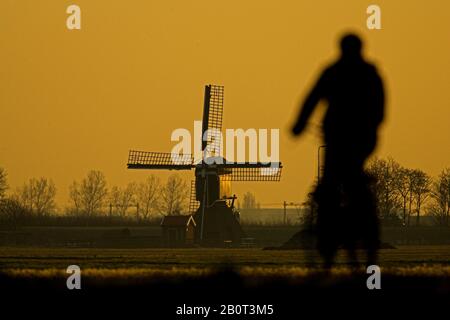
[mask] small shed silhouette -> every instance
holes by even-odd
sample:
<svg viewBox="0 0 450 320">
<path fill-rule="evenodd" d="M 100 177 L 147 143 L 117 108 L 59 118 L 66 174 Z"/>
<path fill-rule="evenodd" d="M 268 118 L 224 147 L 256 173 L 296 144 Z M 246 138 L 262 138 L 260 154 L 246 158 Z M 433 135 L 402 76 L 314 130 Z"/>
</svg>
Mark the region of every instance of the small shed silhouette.
<svg viewBox="0 0 450 320">
<path fill-rule="evenodd" d="M 196 224 L 194 218 L 190 215 L 169 215 L 164 217 L 161 223 L 164 244 L 167 246 L 172 247 L 191 245 L 194 243 L 195 231 Z"/>
</svg>

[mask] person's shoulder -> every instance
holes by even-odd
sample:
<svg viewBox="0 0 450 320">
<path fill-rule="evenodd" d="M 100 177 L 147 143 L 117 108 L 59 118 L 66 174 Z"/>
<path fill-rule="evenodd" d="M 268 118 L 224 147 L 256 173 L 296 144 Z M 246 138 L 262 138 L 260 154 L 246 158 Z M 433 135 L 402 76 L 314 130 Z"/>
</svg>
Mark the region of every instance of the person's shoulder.
<svg viewBox="0 0 450 320">
<path fill-rule="evenodd" d="M 372 62 L 368 61 L 365 61 L 364 64 L 368 71 L 374 73 L 378 74 L 378 70 L 376 65 Z"/>
<path fill-rule="evenodd" d="M 339 61 L 337 61 L 332 63 L 331 63 L 327 65 L 323 68 L 323 72 L 321 73 L 329 73 L 333 72 L 337 70 L 339 65 Z"/>
<path fill-rule="evenodd" d="M 322 74 L 322 78 L 331 76 L 337 72 L 338 70 L 338 63 L 333 63 L 324 67 L 321 74 Z"/>
</svg>

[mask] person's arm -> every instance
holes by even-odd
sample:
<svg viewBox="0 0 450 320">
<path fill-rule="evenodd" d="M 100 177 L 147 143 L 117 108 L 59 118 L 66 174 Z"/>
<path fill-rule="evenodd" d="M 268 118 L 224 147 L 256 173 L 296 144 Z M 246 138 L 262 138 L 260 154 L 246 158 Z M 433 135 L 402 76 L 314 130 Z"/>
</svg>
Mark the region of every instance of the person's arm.
<svg viewBox="0 0 450 320">
<path fill-rule="evenodd" d="M 323 73 L 316 84 L 312 89 L 305 99 L 301 108 L 300 107 L 300 112 L 297 120 L 295 124 L 292 129 L 292 133 L 295 135 L 299 135 L 303 132 L 312 113 L 324 94 L 323 92 L 324 88 L 324 80 L 326 73 Z"/>
<path fill-rule="evenodd" d="M 374 100 L 375 104 L 376 112 L 375 116 L 376 124 L 377 126 L 381 124 L 383 122 L 385 115 L 385 102 L 386 98 L 385 96 L 385 92 L 382 79 L 381 78 L 377 72 L 375 82 L 375 90 L 374 90 L 377 94 Z"/>
</svg>

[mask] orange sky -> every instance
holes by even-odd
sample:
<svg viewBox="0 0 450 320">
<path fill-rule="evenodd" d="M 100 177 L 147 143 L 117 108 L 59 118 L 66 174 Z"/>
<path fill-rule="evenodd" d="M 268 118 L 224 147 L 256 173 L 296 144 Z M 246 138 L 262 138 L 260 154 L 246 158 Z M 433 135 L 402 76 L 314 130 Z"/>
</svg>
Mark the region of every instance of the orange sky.
<svg viewBox="0 0 450 320">
<path fill-rule="evenodd" d="M 421 168 L 434 175 L 450 163 L 450 93 L 450 3 L 442 0 L 416 1 L 324 1 L 209 0 L 175 1 L 107 1 L 1 0 L 0 5 L 0 165 L 8 171 L 10 185 L 13 189 L 31 177 L 45 176 L 53 179 L 58 189 L 57 201 L 63 207 L 67 201 L 68 185 L 91 169 L 103 170 L 111 186 L 145 178 L 147 172 L 126 170 L 127 152 L 132 148 L 153 151 L 169 151 L 174 144 L 169 140 L 172 129 L 183 127 L 192 129 L 193 121 L 201 118 L 204 85 L 209 83 L 225 85 L 224 128 L 280 128 L 280 152 L 284 168 L 282 182 L 261 184 L 235 183 L 234 188 L 239 197 L 245 190 L 254 190 L 260 203 L 302 200 L 316 172 L 317 131 L 313 130 L 299 140 L 290 139 L 288 131 L 299 102 L 323 66 L 336 56 L 336 41 L 343 30 L 357 30 L 365 37 L 368 57 L 377 63 L 385 79 L 388 92 L 388 116 L 377 153 L 381 157 L 390 155 L 405 166 Z M 373 3 L 380 5 L 382 12 L 382 30 L 369 31 L 365 27 L 367 6 Z M 74 2 L 82 9 L 82 30 L 69 31 L 66 27 L 66 7 Z"/>
</svg>

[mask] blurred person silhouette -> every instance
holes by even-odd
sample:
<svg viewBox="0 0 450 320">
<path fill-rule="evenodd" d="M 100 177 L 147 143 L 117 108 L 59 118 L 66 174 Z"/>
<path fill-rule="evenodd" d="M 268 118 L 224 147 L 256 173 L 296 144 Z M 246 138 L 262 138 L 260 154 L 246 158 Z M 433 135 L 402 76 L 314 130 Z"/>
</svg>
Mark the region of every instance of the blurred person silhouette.
<svg viewBox="0 0 450 320">
<path fill-rule="evenodd" d="M 317 204 L 317 246 L 327 268 L 331 267 L 339 247 L 347 248 L 350 258 L 356 259 L 355 249 L 363 247 L 367 253 L 367 265 L 375 264 L 379 245 L 379 231 L 374 197 L 371 190 L 371 182 L 364 170 L 364 163 L 376 147 L 378 129 L 383 120 L 385 99 L 382 80 L 375 66 L 367 62 L 362 55 L 363 43 L 356 34 L 345 34 L 340 41 L 341 54 L 336 62 L 326 68 L 304 101 L 297 120 L 292 129 L 293 135 L 299 135 L 303 132 L 312 113 L 320 101 L 326 101 L 327 107 L 322 123 L 323 139 L 325 144 L 324 171 L 314 193 L 314 199 Z"/>
</svg>

